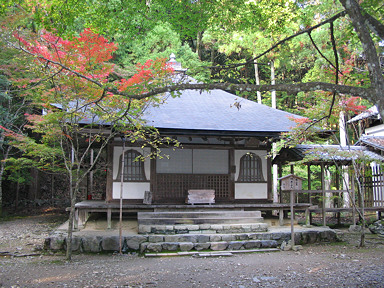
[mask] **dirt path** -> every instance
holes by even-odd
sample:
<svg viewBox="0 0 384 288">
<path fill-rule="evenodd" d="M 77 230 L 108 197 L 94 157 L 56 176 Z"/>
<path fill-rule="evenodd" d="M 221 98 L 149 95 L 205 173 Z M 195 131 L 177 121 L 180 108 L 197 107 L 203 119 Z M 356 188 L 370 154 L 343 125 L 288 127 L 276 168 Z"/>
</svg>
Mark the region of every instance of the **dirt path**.
<svg viewBox="0 0 384 288">
<path fill-rule="evenodd" d="M 281 252 L 258 254 L 241 254 L 230 257 L 208 258 L 183 257 L 165 258 L 146 258 L 136 255 L 75 255 L 73 261 L 69 263 L 65 261 L 64 256 L 44 254 L 39 256 L 19 257 L 0 257 L 0 287 L 168 287 L 314 287 L 384 287 L 384 238 L 371 234 L 367 234 L 367 248 L 357 249 L 358 235 L 348 234 L 345 237 L 346 241 L 341 243 L 304 246 L 304 250 L 297 252 Z M 0 223 L 0 252 L 7 251 L 18 254 L 38 253 L 45 238 L 61 218 L 50 215 L 29 217 Z"/>
</svg>

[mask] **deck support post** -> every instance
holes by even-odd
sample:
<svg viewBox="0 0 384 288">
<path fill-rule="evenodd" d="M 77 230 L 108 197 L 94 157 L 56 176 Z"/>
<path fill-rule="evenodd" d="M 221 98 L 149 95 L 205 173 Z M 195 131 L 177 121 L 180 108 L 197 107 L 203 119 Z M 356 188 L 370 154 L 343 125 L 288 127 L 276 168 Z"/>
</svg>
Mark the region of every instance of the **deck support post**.
<svg viewBox="0 0 384 288">
<path fill-rule="evenodd" d="M 311 211 L 310 213 L 309 208 L 306 208 L 305 211 L 305 224 L 306 226 L 310 226 L 311 224 L 311 215 L 310 217 Z"/>
<path fill-rule="evenodd" d="M 324 165 L 325 164 L 321 163 L 321 178 L 322 196 L 322 215 L 323 225 L 325 228 L 326 224 L 326 214 L 325 207 L 326 201 L 325 184 L 324 173 L 325 173 L 324 169 Z"/>
<path fill-rule="evenodd" d="M 280 226 L 284 226 L 284 212 L 283 208 L 280 208 L 279 211 L 279 224 Z"/>
<path fill-rule="evenodd" d="M 112 228 L 111 221 L 111 217 L 112 213 L 111 208 L 107 208 L 107 229 L 111 229 Z"/>
<path fill-rule="evenodd" d="M 74 230 L 78 230 L 78 226 L 80 225 L 78 225 L 79 219 L 79 213 L 78 209 L 75 209 L 74 218 L 73 228 Z"/>
</svg>

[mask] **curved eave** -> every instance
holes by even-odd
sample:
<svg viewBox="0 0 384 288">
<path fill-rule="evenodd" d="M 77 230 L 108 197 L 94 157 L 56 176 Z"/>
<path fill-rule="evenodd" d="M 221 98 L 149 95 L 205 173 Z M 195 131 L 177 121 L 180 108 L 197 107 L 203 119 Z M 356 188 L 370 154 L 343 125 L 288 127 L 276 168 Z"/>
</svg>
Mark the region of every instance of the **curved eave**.
<svg viewBox="0 0 384 288">
<path fill-rule="evenodd" d="M 281 132 L 261 131 L 239 131 L 217 130 L 210 130 L 188 129 L 183 129 L 161 128 L 157 128 L 160 134 L 173 136 L 218 136 L 225 137 L 223 136 L 238 137 L 246 137 L 269 138 L 274 138 L 276 139 L 280 137 Z"/>
</svg>

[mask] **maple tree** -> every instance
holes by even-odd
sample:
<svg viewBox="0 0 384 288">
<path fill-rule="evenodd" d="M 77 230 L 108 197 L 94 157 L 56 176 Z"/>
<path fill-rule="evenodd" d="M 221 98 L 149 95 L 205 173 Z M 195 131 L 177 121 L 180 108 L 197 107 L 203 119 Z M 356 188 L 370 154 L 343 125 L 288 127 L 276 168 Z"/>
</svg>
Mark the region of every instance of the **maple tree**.
<svg viewBox="0 0 384 288">
<path fill-rule="evenodd" d="M 44 31 L 34 40 L 29 40 L 15 32 L 14 37 L 18 42 L 11 45 L 16 48 L 21 50 L 34 57 L 34 61 L 31 65 L 39 77 L 18 83 L 24 89 L 42 89 L 32 98 L 35 106 L 44 108 L 43 114 L 29 114 L 25 116 L 29 122 L 28 128 L 42 136 L 39 140 L 34 139 L 26 135 L 11 133 L 7 135 L 13 139 L 13 145 L 21 150 L 27 156 L 44 161 L 44 156 L 39 152 L 46 151 L 48 146 L 54 158 L 61 157 L 62 162 L 55 162 L 55 166 L 65 170 L 70 182 L 70 189 L 69 193 L 71 202 L 67 242 L 67 259 L 71 258 L 71 251 L 74 210 L 80 184 L 93 168 L 109 141 L 119 135 L 124 135 L 132 141 L 142 141 L 156 148 L 162 140 L 155 131 L 145 128 L 140 118 L 145 107 L 160 98 L 137 100 L 119 96 L 120 92 L 138 95 L 149 92 L 153 87 L 163 85 L 171 80 L 172 68 L 166 66 L 165 59 L 150 60 L 136 66 L 136 73 L 128 79 L 123 78 L 118 81 L 109 81 L 109 76 L 114 70 L 114 65 L 108 62 L 112 57 L 117 48 L 116 44 L 108 42 L 105 38 L 89 29 L 85 29 L 78 37 L 74 37 L 70 40 L 63 39 L 50 32 Z M 97 149 L 93 163 L 84 168 L 86 157 L 91 149 Z"/>
</svg>

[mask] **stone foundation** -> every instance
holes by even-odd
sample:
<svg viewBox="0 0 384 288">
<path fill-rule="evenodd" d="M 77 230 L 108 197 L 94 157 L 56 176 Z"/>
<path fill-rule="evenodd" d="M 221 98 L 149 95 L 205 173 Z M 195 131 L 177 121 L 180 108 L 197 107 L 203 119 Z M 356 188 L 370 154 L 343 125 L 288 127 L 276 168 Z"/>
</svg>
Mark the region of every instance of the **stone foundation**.
<svg viewBox="0 0 384 288">
<path fill-rule="evenodd" d="M 141 252 L 139 253 L 152 252 L 183 251 L 193 251 L 210 250 L 214 251 L 231 250 L 239 250 L 259 248 L 274 248 L 290 240 L 291 234 L 287 232 L 242 233 L 224 234 L 190 234 L 168 235 L 135 235 L 123 237 L 123 252 Z M 104 252 L 113 252 L 119 250 L 119 237 L 115 235 L 111 236 L 93 236 L 85 234 L 83 235 L 77 235 L 73 237 L 73 252 L 89 252 L 93 253 Z M 334 242 L 338 240 L 336 232 L 328 229 L 326 230 L 305 230 L 295 232 L 295 243 L 300 245 L 318 242 Z M 56 251 L 64 250 L 66 247 L 66 241 L 65 234 L 60 233 L 56 233 L 47 238 L 45 242 L 45 248 L 49 250 Z"/>
</svg>

